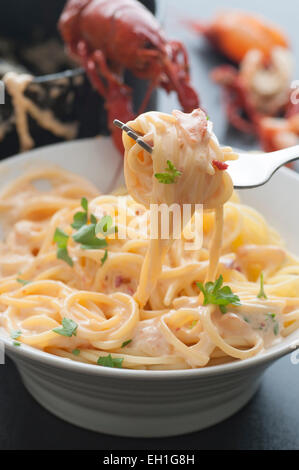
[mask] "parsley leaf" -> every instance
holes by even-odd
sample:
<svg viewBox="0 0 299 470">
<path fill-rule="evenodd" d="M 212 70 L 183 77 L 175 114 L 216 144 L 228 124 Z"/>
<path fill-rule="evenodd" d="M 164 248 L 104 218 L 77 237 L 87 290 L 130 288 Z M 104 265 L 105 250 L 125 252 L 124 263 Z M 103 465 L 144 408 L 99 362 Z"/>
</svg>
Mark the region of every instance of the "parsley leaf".
<svg viewBox="0 0 299 470">
<path fill-rule="evenodd" d="M 88 225 L 83 225 L 72 237 L 75 242 L 81 244 L 81 248 L 86 250 L 93 249 L 99 249 L 104 247 L 108 245 L 105 239 L 101 239 L 96 237 L 95 226 L 96 228 L 95 224 L 90 224 Z"/>
<path fill-rule="evenodd" d="M 97 218 L 92 214 L 91 213 L 90 218 L 91 223 L 96 225 L 97 223 Z"/>
<path fill-rule="evenodd" d="M 53 331 L 56 333 L 67 337 L 76 336 L 77 332 L 78 324 L 71 319 L 64 317 L 62 320 L 62 327 L 58 327 L 52 330 Z"/>
<path fill-rule="evenodd" d="M 78 349 L 74 349 L 72 352 L 72 354 L 76 356 L 80 355 L 80 350 Z"/>
<path fill-rule="evenodd" d="M 167 164 L 168 166 L 169 167 L 165 168 L 166 173 L 155 173 L 155 177 L 160 183 L 165 184 L 172 184 L 176 182 L 177 177 L 179 177 L 182 175 L 182 171 L 177 170 L 173 163 L 169 160 L 167 160 Z"/>
<path fill-rule="evenodd" d="M 191 329 L 192 329 L 196 326 L 197 322 L 197 320 L 193 320 L 191 324 L 190 324 L 188 328 Z"/>
<path fill-rule="evenodd" d="M 74 229 L 79 230 L 80 228 L 88 223 L 88 201 L 84 196 L 81 200 L 81 207 L 83 208 L 83 212 L 81 211 L 75 213 L 73 218 L 73 222 L 71 225 Z M 90 220 L 92 224 L 97 224 L 97 220 L 95 216 L 92 213 L 90 216 Z"/>
<path fill-rule="evenodd" d="M 59 228 L 56 228 L 56 229 L 53 240 L 59 247 L 66 248 L 69 237 L 68 235 Z"/>
<path fill-rule="evenodd" d="M 110 353 L 108 356 L 100 356 L 97 361 L 97 364 L 105 367 L 120 368 L 122 368 L 123 358 L 113 358 Z"/>
<path fill-rule="evenodd" d="M 57 245 L 57 258 L 62 260 L 64 261 L 72 267 L 73 266 L 73 262 L 71 258 L 68 253 L 67 246 L 69 236 L 59 228 L 56 228 L 56 229 L 53 240 Z"/>
<path fill-rule="evenodd" d="M 68 253 L 67 248 L 58 248 L 57 251 L 57 258 L 62 260 L 64 261 L 72 267 L 73 266 L 73 262 L 71 258 Z"/>
<path fill-rule="evenodd" d="M 257 296 L 257 298 L 258 298 L 262 299 L 260 298 L 266 299 L 268 298 L 264 290 L 264 276 L 263 271 L 260 276 L 260 290 Z"/>
<path fill-rule="evenodd" d="M 105 265 L 104 264 L 108 257 L 108 251 L 106 248 L 105 251 L 104 255 L 101 259 L 101 265 Z"/>
<path fill-rule="evenodd" d="M 84 212 L 80 211 L 74 214 L 73 221 L 74 222 L 70 225 L 75 229 L 80 229 L 83 225 L 87 224 L 88 218 L 88 202 L 86 198 L 84 196 L 81 200 L 81 207 L 83 208 Z"/>
<path fill-rule="evenodd" d="M 123 348 L 132 342 L 132 339 L 130 339 L 122 343 L 121 348 Z"/>
<path fill-rule="evenodd" d="M 78 212 L 76 213 L 75 213 L 73 218 L 73 222 L 71 225 L 74 229 L 78 229 L 80 228 L 87 223 L 87 213 L 83 212 Z"/>
<path fill-rule="evenodd" d="M 14 341 L 13 344 L 13 346 L 17 346 L 15 347 L 21 346 L 21 343 L 17 341 Z"/>
<path fill-rule="evenodd" d="M 22 331 L 20 330 L 13 330 L 10 335 L 12 339 L 17 339 L 22 335 Z"/>
<path fill-rule="evenodd" d="M 272 321 L 273 327 L 273 331 L 275 336 L 277 336 L 279 333 L 279 323 L 276 319 L 276 314 L 274 313 L 267 313 L 266 316 L 267 319 Z"/>
<path fill-rule="evenodd" d="M 106 237 L 107 236 L 111 234 L 117 233 L 117 227 L 115 226 L 113 226 L 113 221 L 111 216 L 107 215 L 106 215 L 101 218 L 101 220 L 97 223 L 95 231 L 97 235 L 99 233 L 100 233 Z"/>
<path fill-rule="evenodd" d="M 276 320 L 273 328 L 273 331 L 276 337 L 278 335 L 279 331 L 279 324 Z"/>
<path fill-rule="evenodd" d="M 86 198 L 84 197 L 82 197 L 81 202 L 81 206 L 87 214 L 88 210 L 88 202 Z"/>
<path fill-rule="evenodd" d="M 22 278 L 17 278 L 16 281 L 21 284 L 25 286 L 26 285 L 30 283 L 32 281 L 21 279 Z"/>
<path fill-rule="evenodd" d="M 226 307 L 230 304 L 235 305 L 240 305 L 240 298 L 235 294 L 234 294 L 229 286 L 222 286 L 223 282 L 223 277 L 221 274 L 218 279 L 214 282 L 209 282 L 204 285 L 199 282 L 196 283 L 198 287 L 202 292 L 204 296 L 204 301 L 203 305 L 213 304 L 218 305 L 222 313 L 226 313 L 227 309 Z"/>
</svg>

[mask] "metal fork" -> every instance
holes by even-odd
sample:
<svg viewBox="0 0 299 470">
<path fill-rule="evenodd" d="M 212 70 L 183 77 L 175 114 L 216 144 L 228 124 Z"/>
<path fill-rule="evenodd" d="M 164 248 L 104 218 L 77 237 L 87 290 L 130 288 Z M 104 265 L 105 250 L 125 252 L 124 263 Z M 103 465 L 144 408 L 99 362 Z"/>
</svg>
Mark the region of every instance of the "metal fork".
<svg viewBox="0 0 299 470">
<path fill-rule="evenodd" d="M 145 150 L 150 153 L 152 153 L 153 149 L 150 145 L 143 141 L 140 134 L 124 123 L 116 119 L 113 122 L 114 125 L 119 128 L 126 132 L 128 136 L 135 140 L 137 144 Z"/>
<path fill-rule="evenodd" d="M 238 152 L 239 158 L 236 160 L 230 161 L 227 171 L 231 176 L 235 189 L 249 189 L 261 186 L 268 182 L 277 170 L 282 166 L 295 160 L 299 159 L 299 145 L 277 151 L 268 153 Z M 125 124 L 118 120 L 114 120 L 114 124 L 123 130 L 132 138 L 144 149 L 151 154 L 153 150 L 151 146 L 142 140 L 142 136 Z"/>
<path fill-rule="evenodd" d="M 237 152 L 239 156 L 238 160 L 228 162 L 228 168 L 227 170 L 231 177 L 235 188 L 238 189 L 250 189 L 262 186 L 269 181 L 279 168 L 286 164 L 299 159 L 299 144 L 298 145 L 274 152 L 264 153 L 260 152 L 256 153 L 250 152 Z"/>
</svg>

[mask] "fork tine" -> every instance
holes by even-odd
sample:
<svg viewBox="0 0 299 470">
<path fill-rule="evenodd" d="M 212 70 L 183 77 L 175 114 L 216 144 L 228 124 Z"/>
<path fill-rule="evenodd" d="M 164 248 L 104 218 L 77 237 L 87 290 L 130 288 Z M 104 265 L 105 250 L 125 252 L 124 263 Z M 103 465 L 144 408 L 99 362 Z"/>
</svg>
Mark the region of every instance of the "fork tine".
<svg viewBox="0 0 299 470">
<path fill-rule="evenodd" d="M 138 137 L 136 141 L 139 146 L 140 146 L 145 150 L 150 153 L 152 153 L 153 149 L 150 145 L 145 142 L 139 137 Z"/>
<path fill-rule="evenodd" d="M 150 145 L 143 141 L 139 134 L 137 133 L 131 128 L 124 123 L 116 119 L 113 122 L 114 125 L 119 128 L 126 132 L 128 136 L 135 140 L 137 144 L 145 150 L 150 153 L 152 153 L 153 149 Z"/>
<path fill-rule="evenodd" d="M 139 136 L 140 137 L 138 133 L 136 133 L 133 129 L 126 125 L 124 125 L 122 129 L 124 131 L 129 135 L 130 133 L 130 137 L 134 138 L 134 140 L 137 140 Z"/>
<path fill-rule="evenodd" d="M 116 119 L 114 119 L 113 124 L 117 127 L 121 128 L 121 130 L 124 124 L 120 121 Z"/>
<path fill-rule="evenodd" d="M 116 119 L 113 122 L 114 125 L 119 128 L 126 132 L 129 136 L 135 140 L 137 140 L 139 136 L 138 135 L 134 130 L 125 124 L 120 121 Z"/>
<path fill-rule="evenodd" d="M 137 142 L 138 138 L 138 135 L 133 132 L 130 130 L 129 129 L 127 130 L 123 128 L 123 129 L 127 134 L 128 136 L 132 138 Z"/>
</svg>

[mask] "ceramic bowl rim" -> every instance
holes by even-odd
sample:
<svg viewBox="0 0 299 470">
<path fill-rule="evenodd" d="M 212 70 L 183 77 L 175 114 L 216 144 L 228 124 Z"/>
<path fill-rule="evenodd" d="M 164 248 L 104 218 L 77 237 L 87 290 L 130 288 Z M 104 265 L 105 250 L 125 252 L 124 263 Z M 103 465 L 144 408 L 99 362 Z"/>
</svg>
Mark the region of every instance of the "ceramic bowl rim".
<svg viewBox="0 0 299 470">
<path fill-rule="evenodd" d="M 13 345 L 11 340 L 0 335 L 0 342 L 2 341 L 9 354 L 10 352 L 15 361 L 28 359 L 32 361 L 37 365 L 43 365 L 56 368 L 61 370 L 93 376 L 101 376 L 121 379 L 160 380 L 166 380 L 164 379 L 177 380 L 198 379 L 202 378 L 220 376 L 240 372 L 256 366 L 266 366 L 283 356 L 299 348 L 299 343 L 293 346 L 286 339 L 282 340 L 279 346 L 274 350 L 269 349 L 254 357 L 229 363 L 201 368 L 177 370 L 145 370 L 125 369 L 100 367 L 95 364 L 89 364 L 53 355 L 26 345 L 22 344 L 18 347 Z"/>
</svg>

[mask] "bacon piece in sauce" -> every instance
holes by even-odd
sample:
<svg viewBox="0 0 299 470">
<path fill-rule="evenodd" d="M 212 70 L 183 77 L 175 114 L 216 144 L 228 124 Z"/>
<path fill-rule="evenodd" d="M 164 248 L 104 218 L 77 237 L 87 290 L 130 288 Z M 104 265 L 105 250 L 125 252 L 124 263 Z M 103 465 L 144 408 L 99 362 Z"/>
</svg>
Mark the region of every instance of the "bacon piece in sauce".
<svg viewBox="0 0 299 470">
<path fill-rule="evenodd" d="M 218 160 L 213 160 L 212 162 L 213 166 L 222 171 L 227 169 L 228 167 L 228 165 L 224 162 L 222 162 Z"/>
<path fill-rule="evenodd" d="M 206 114 L 200 109 L 196 109 L 189 113 L 184 113 L 178 110 L 174 110 L 172 113 L 176 119 L 177 125 L 191 145 L 197 144 L 206 138 L 208 125 L 207 118 Z"/>
</svg>

